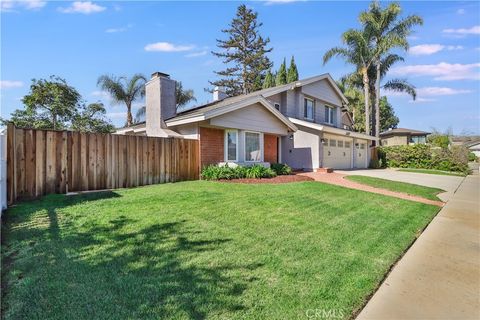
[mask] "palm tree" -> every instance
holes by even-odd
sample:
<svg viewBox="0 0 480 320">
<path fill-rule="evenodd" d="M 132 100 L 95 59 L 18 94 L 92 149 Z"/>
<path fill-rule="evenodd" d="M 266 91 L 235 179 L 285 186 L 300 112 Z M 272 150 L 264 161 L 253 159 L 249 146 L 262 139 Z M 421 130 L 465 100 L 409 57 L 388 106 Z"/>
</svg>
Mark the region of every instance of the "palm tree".
<svg viewBox="0 0 480 320">
<path fill-rule="evenodd" d="M 144 97 L 145 93 L 145 85 L 146 79 L 143 75 L 139 74 L 135 74 L 132 78 L 128 79 L 125 77 L 116 77 L 107 75 L 103 75 L 98 78 L 97 85 L 104 91 L 108 92 L 111 96 L 114 102 L 118 103 L 122 102 L 126 104 L 127 110 L 127 126 L 131 126 L 133 122 L 131 111 L 132 104 L 136 99 Z"/>
<path fill-rule="evenodd" d="M 197 101 L 194 95 L 194 91 L 191 89 L 184 90 L 182 84 L 179 80 L 178 82 L 176 82 L 175 92 L 176 98 L 176 108 L 177 110 L 192 101 Z M 146 108 L 147 107 L 143 106 L 142 107 L 138 109 L 135 115 L 135 123 L 141 122 L 145 117 L 146 113 Z"/>
<path fill-rule="evenodd" d="M 364 27 L 365 31 L 369 33 L 372 37 L 375 52 L 374 55 L 374 64 L 376 73 L 375 78 L 375 124 L 374 128 L 375 136 L 379 139 L 380 127 L 379 120 L 380 110 L 380 84 L 382 69 L 382 64 L 386 57 L 392 56 L 389 51 L 398 48 L 406 50 L 410 47 L 406 36 L 410 35 L 414 26 L 423 24 L 423 19 L 416 15 L 412 15 L 400 20 L 401 6 L 397 3 L 391 3 L 383 10 L 378 1 L 373 1 L 370 5 L 369 10 L 360 14 L 360 20 Z M 396 90 L 404 90 L 405 81 L 389 82 L 385 85 L 389 88 Z M 393 56 L 397 60 L 392 63 L 399 61 L 398 56 L 394 55 Z"/>
<path fill-rule="evenodd" d="M 324 66 L 332 57 L 337 56 L 344 58 L 349 63 L 355 65 L 357 73 L 361 74 L 364 93 L 365 109 L 365 130 L 368 135 L 370 132 L 370 88 L 369 84 L 370 84 L 369 70 L 373 63 L 374 53 L 371 43 L 371 37 L 369 33 L 363 30 L 351 29 L 342 34 L 342 40 L 346 47 L 335 47 L 329 50 L 324 54 L 323 61 Z"/>
</svg>

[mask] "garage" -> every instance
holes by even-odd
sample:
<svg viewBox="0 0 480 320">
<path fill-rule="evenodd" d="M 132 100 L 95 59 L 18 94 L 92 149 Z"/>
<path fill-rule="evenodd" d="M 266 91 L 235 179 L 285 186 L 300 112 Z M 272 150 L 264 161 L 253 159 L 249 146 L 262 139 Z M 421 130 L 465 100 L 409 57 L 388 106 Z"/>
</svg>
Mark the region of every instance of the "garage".
<svg viewBox="0 0 480 320">
<path fill-rule="evenodd" d="M 323 167 L 329 167 L 335 169 L 352 169 L 352 153 L 353 139 L 341 136 L 331 135 L 324 134 L 323 153 Z"/>
<path fill-rule="evenodd" d="M 367 157 L 368 159 L 367 151 L 368 153 L 368 141 L 366 140 L 357 139 L 355 140 L 354 153 L 354 168 L 365 169 L 363 168 L 368 168 Z"/>
</svg>

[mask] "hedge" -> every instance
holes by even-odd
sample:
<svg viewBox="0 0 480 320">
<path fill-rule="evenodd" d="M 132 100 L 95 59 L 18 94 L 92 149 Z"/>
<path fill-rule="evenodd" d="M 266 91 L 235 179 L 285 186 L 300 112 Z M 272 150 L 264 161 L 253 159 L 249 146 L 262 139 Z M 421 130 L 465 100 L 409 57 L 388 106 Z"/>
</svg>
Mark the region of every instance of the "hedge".
<svg viewBox="0 0 480 320">
<path fill-rule="evenodd" d="M 415 144 L 413 145 L 391 146 L 378 148 L 379 167 L 386 167 L 408 168 L 425 169 L 431 169 L 467 173 L 469 172 L 468 163 L 468 150 L 462 146 L 453 146 L 449 148 L 443 148 L 433 147 L 429 145 L 421 144 Z"/>
</svg>

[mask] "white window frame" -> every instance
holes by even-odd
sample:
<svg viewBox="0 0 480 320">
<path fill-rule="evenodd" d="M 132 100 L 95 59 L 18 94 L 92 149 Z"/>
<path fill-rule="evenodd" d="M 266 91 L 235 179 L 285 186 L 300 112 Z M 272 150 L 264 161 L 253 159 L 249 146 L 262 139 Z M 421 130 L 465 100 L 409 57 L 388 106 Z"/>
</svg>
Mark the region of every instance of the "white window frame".
<svg viewBox="0 0 480 320">
<path fill-rule="evenodd" d="M 262 132 L 252 131 L 244 131 L 243 134 L 243 140 L 244 162 L 249 163 L 257 163 L 264 162 L 264 137 Z M 246 155 L 247 155 L 246 148 L 247 147 L 246 142 L 246 134 L 249 133 L 258 134 L 259 136 L 260 157 L 260 159 L 259 161 L 255 161 L 247 160 Z"/>
<path fill-rule="evenodd" d="M 303 112 L 304 119 L 311 121 L 313 121 L 315 117 L 315 100 L 307 97 L 304 97 Z M 312 103 L 312 118 L 308 118 L 307 115 L 308 112 L 306 112 L 307 110 L 306 111 L 307 106 L 306 105 L 306 101 L 311 101 Z"/>
<path fill-rule="evenodd" d="M 336 108 L 332 106 L 326 105 L 324 106 L 326 111 L 327 109 L 328 111 L 328 118 L 330 119 L 325 119 L 325 123 L 332 125 L 334 125 L 333 119 L 334 117 L 334 113 Z"/>
<path fill-rule="evenodd" d="M 239 144 L 238 145 L 239 139 L 239 131 L 235 129 L 226 129 L 224 135 L 224 158 L 225 162 L 238 162 Z M 235 132 L 236 134 L 236 155 L 235 160 L 229 160 L 228 157 L 228 133 L 230 132 Z"/>
</svg>

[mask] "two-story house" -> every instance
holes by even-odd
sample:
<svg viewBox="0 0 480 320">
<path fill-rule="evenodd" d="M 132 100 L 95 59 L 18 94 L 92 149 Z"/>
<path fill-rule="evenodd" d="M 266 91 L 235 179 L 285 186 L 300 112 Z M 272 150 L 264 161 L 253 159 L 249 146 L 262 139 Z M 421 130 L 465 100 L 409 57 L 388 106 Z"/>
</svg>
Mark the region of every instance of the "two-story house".
<svg viewBox="0 0 480 320">
<path fill-rule="evenodd" d="M 181 112 L 176 112 L 175 93 L 175 82 L 168 75 L 157 72 L 146 85 L 146 121 L 131 127 L 119 129 L 118 134 L 143 134 L 151 136 L 172 137 L 180 137 L 199 140 L 201 165 L 215 164 L 244 165 L 257 163 L 267 165 L 277 162 L 285 163 L 296 169 L 314 170 L 327 167 L 339 169 L 360 168 L 368 167 L 371 144 L 375 137 L 351 131 L 348 115 L 345 111 L 346 99 L 329 74 L 320 75 L 292 83 L 229 98 L 216 87 L 212 102 Z"/>
</svg>

